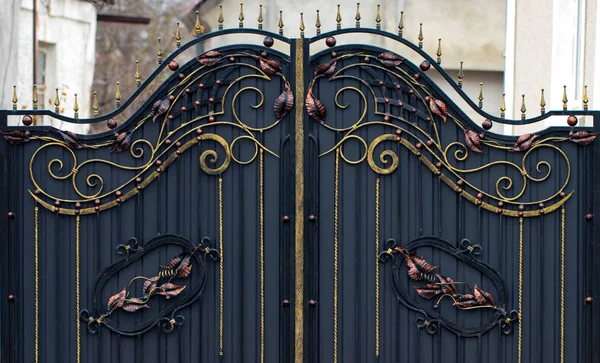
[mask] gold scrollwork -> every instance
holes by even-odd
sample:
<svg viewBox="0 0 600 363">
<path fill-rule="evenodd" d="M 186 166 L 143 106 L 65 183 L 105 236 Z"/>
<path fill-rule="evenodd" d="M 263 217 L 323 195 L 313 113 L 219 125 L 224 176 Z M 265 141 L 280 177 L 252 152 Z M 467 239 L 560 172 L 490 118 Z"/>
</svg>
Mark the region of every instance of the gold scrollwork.
<svg viewBox="0 0 600 363">
<path fill-rule="evenodd" d="M 381 168 L 375 163 L 374 156 L 375 147 L 381 143 L 385 141 L 396 141 L 396 135 L 385 134 L 379 136 L 373 140 L 369 146 L 367 154 L 367 159 L 368 163 L 372 170 L 379 174 L 384 175 L 389 174 L 396 170 L 399 164 L 399 159 L 397 153 L 391 150 L 387 149 L 381 152 L 379 159 L 382 163 L 387 164 L 390 159 L 392 164 L 386 168 Z"/>
<path fill-rule="evenodd" d="M 209 163 L 216 164 L 218 160 L 218 153 L 214 150 L 210 149 L 206 150 L 200 155 L 199 160 L 201 169 L 206 173 L 212 175 L 218 175 L 222 173 L 227 169 L 231 161 L 232 157 L 230 149 L 228 144 L 226 140 L 220 136 L 215 134 L 204 134 L 202 137 L 203 140 L 214 140 L 223 147 L 225 154 L 223 163 L 219 166 L 215 168 L 211 168 L 207 163 L 207 158 Z"/>
</svg>

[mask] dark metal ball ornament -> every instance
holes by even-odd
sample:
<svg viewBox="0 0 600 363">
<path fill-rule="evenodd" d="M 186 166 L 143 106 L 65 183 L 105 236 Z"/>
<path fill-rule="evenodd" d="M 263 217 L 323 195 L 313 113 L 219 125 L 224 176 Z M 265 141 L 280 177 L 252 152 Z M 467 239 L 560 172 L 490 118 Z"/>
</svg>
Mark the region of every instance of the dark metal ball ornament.
<svg viewBox="0 0 600 363">
<path fill-rule="evenodd" d="M 107 122 L 107 126 L 109 129 L 113 129 L 117 127 L 117 125 L 118 125 L 116 120 L 111 118 Z"/>
<path fill-rule="evenodd" d="M 426 71 L 430 69 L 431 65 L 429 61 L 425 60 L 420 64 L 420 68 L 422 71 Z"/>
<path fill-rule="evenodd" d="M 22 119 L 22 123 L 26 126 L 28 126 L 32 125 L 33 121 L 33 120 L 32 116 L 28 115 L 24 115 Z"/>
<path fill-rule="evenodd" d="M 175 71 L 179 69 L 179 63 L 177 61 L 173 60 L 168 64 L 168 68 L 172 71 Z"/>
<path fill-rule="evenodd" d="M 567 124 L 572 127 L 576 126 L 578 122 L 577 117 L 573 116 L 575 115 L 570 115 L 567 119 Z"/>
<path fill-rule="evenodd" d="M 482 127 L 486 130 L 492 129 L 491 128 L 493 124 L 492 121 L 488 120 L 490 119 L 485 119 L 482 124 Z"/>
<path fill-rule="evenodd" d="M 274 45 L 274 39 L 272 37 L 268 36 L 264 38 L 263 43 L 265 46 L 270 48 L 271 47 Z"/>
<path fill-rule="evenodd" d="M 326 38 L 326 45 L 329 47 L 333 47 L 335 46 L 337 41 L 336 41 L 335 37 L 331 37 L 333 36 Z"/>
</svg>

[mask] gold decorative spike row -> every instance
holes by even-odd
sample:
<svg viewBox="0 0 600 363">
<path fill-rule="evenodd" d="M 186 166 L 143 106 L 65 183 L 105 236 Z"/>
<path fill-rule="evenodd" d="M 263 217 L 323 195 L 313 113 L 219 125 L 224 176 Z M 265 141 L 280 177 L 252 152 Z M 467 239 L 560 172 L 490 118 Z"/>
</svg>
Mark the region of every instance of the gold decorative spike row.
<svg viewBox="0 0 600 363">
<path fill-rule="evenodd" d="M 240 3 L 240 13 L 238 18 L 239 22 L 239 28 L 243 28 L 243 22 L 245 18 L 244 19 L 243 10 L 243 3 Z"/>
<path fill-rule="evenodd" d="M 176 29 L 175 33 L 174 38 L 176 41 L 176 46 L 178 49 L 181 45 L 181 41 L 182 37 L 181 38 L 180 24 L 178 21 L 176 24 Z"/>
<path fill-rule="evenodd" d="M 259 203 L 260 243 L 259 249 L 260 259 L 260 334 L 260 362 L 264 363 L 265 349 L 265 275 L 264 240 L 264 172 L 263 151 L 261 148 L 259 151 Z"/>
<path fill-rule="evenodd" d="M 379 277 L 379 259 L 375 257 L 375 328 L 375 353 L 377 358 L 379 358 L 380 352 L 380 322 L 379 293 L 380 284 Z M 378 176 L 376 180 L 375 211 L 375 256 L 378 256 L 380 249 L 379 245 L 380 245 L 379 237 L 380 233 L 379 229 L 380 227 L 380 179 Z"/>
<path fill-rule="evenodd" d="M 55 92 L 56 90 L 54 103 L 55 107 L 55 113 L 60 113 L 60 106 L 59 89 L 57 88 L 56 87 Z"/>
<path fill-rule="evenodd" d="M 37 89 L 37 85 L 35 84 L 34 83 L 33 88 L 32 102 L 33 104 L 33 110 L 37 110 L 38 106 L 38 100 Z"/>
<path fill-rule="evenodd" d="M 523 307 L 522 301 L 523 289 L 523 222 L 524 220 L 522 216 L 519 219 L 519 286 L 518 299 L 519 311 L 518 315 L 519 319 L 518 325 L 518 358 L 517 362 L 520 363 L 522 362 L 522 329 L 523 321 L 522 317 Z"/>
<path fill-rule="evenodd" d="M 299 27 L 300 31 L 300 37 L 303 38 L 304 36 L 305 25 L 304 22 L 303 17 L 303 13 L 300 13 L 300 23 Z"/>
<path fill-rule="evenodd" d="M 34 209 L 34 244 L 35 276 L 35 324 L 34 347 L 35 363 L 39 363 L 39 252 L 38 217 L 38 208 L 37 205 Z"/>
<path fill-rule="evenodd" d="M 377 7 L 376 20 L 375 18 L 376 24 L 376 29 L 379 30 L 381 29 L 381 17 L 380 10 L 380 6 L 378 3 Z"/>
<path fill-rule="evenodd" d="M 161 47 L 161 38 L 158 38 L 157 43 L 157 50 L 158 64 L 161 64 L 163 60 L 163 53 Z"/>
<path fill-rule="evenodd" d="M 304 111 L 302 107 L 295 107 L 295 164 L 295 244 L 294 248 L 295 256 L 295 312 L 294 363 L 304 363 L 303 349 L 304 345 L 304 230 L 304 123 L 303 119 L 304 115 Z M 300 38 L 295 40 L 295 45 L 296 57 L 295 62 L 296 66 L 295 77 L 296 84 L 295 97 L 297 105 L 304 105 L 304 55 L 303 51 L 304 39 Z"/>
<path fill-rule="evenodd" d="M 564 85 L 563 88 L 563 95 L 562 99 L 563 105 L 563 111 L 566 111 L 567 109 L 567 104 L 568 102 L 566 88 L 568 86 Z"/>
<path fill-rule="evenodd" d="M 99 107 L 97 97 L 97 92 L 94 92 L 93 95 L 93 113 L 95 117 L 99 116 Z"/>
<path fill-rule="evenodd" d="M 263 10 L 262 5 L 259 5 L 259 15 L 257 21 L 258 19 L 258 29 L 263 29 Z"/>
<path fill-rule="evenodd" d="M 463 84 L 464 75 L 463 68 L 463 61 L 460 61 L 460 63 L 458 75 L 458 84 L 459 88 L 462 88 Z"/>
<path fill-rule="evenodd" d="M 284 25 L 283 20 L 283 12 L 284 11 L 280 10 L 279 23 L 278 21 L 279 33 L 281 35 L 283 35 L 283 29 Z"/>
<path fill-rule="evenodd" d="M 403 14 L 405 12 L 401 11 L 400 14 L 400 18 L 398 28 L 398 33 L 399 37 L 403 37 L 403 27 L 404 29 Z"/>
<path fill-rule="evenodd" d="M 566 210 L 564 204 L 561 209 L 561 279 L 560 283 L 561 295 L 560 318 L 560 363 L 565 363 L 565 245 L 566 235 L 565 224 Z"/>
<path fill-rule="evenodd" d="M 522 97 L 522 101 L 520 110 L 521 112 L 521 119 L 524 120 L 526 119 L 526 109 L 525 100 L 525 96 L 523 93 Z"/>
<path fill-rule="evenodd" d="M 14 85 L 13 86 L 13 91 L 12 102 L 12 106 L 13 110 L 17 110 L 18 106 L 17 104 L 18 104 L 17 92 L 16 87 L 18 86 Z"/>
<path fill-rule="evenodd" d="M 200 20 L 199 11 L 196 11 L 196 15 L 194 28 L 195 32 L 195 36 L 198 37 L 202 34 L 202 26 Z"/>
<path fill-rule="evenodd" d="M 423 39 L 424 41 L 423 32 L 423 23 L 420 23 L 420 26 L 418 38 L 419 42 L 418 45 L 421 50 L 423 47 Z"/>
<path fill-rule="evenodd" d="M 223 29 L 224 18 L 223 13 L 223 6 L 221 5 L 219 5 L 219 15 L 218 20 L 219 26 L 218 24 L 218 29 L 221 30 Z M 259 29 L 262 29 L 262 25 L 259 25 Z M 262 4 L 261 6 L 261 16 L 262 14 Z"/>
<path fill-rule="evenodd" d="M 441 64 L 441 58 L 442 54 L 441 45 L 441 38 L 439 38 L 438 41 L 438 45 L 437 54 L 436 52 L 437 57 L 436 62 L 439 64 Z"/>
<path fill-rule="evenodd" d="M 120 86 L 120 82 L 117 82 L 116 85 L 115 100 L 116 108 L 120 107 L 121 101 L 121 95 Z"/>
<path fill-rule="evenodd" d="M 540 108 L 541 115 L 544 115 L 545 113 L 545 108 L 546 104 L 544 94 L 544 90 L 542 87 L 541 91 Z"/>
<path fill-rule="evenodd" d="M 356 28 L 360 28 L 360 22 L 361 18 L 360 9 L 360 3 L 357 3 L 356 15 L 355 16 L 356 24 Z"/>
<path fill-rule="evenodd" d="M 223 192 L 222 177 L 219 177 L 218 184 L 219 212 L 219 250 L 220 254 L 219 273 L 219 356 L 223 357 L 224 353 L 223 346 L 224 308 L 224 273 L 223 242 Z"/>
<path fill-rule="evenodd" d="M 75 246 L 75 278 L 76 300 L 76 309 L 75 313 L 76 327 L 76 359 L 77 363 L 81 363 L 81 340 L 80 331 L 81 329 L 79 316 L 80 308 L 80 217 L 78 214 L 76 217 Z"/>
<path fill-rule="evenodd" d="M 321 34 L 321 28 L 320 30 L 321 24 L 319 12 L 319 10 L 316 10 L 317 13 L 315 27 L 316 25 L 316 34 L 319 35 Z"/>
<path fill-rule="evenodd" d="M 588 111 L 588 103 L 589 101 L 587 89 L 587 85 L 585 85 L 584 88 L 582 103 L 583 105 L 583 109 L 584 111 Z"/>
<path fill-rule="evenodd" d="M 500 116 L 503 120 L 505 117 L 505 113 L 506 109 L 505 102 L 505 93 L 503 93 L 502 96 L 500 109 L 501 113 Z"/>
<path fill-rule="evenodd" d="M 478 104 L 479 108 L 483 108 L 483 98 L 484 100 L 483 93 L 483 83 L 480 83 L 480 86 L 478 98 L 479 102 Z"/>
<path fill-rule="evenodd" d="M 137 87 L 139 87 L 141 84 L 141 75 L 139 71 L 139 63 L 136 59 L 135 66 L 135 78 Z"/>
<path fill-rule="evenodd" d="M 338 363 L 338 276 L 339 272 L 338 259 L 338 251 L 339 247 L 338 234 L 339 206 L 339 166 L 340 150 L 339 146 L 336 150 L 335 160 L 334 203 L 334 241 L 333 252 L 334 256 L 333 265 L 333 273 L 334 277 L 333 286 L 333 363 Z"/>
<path fill-rule="evenodd" d="M 76 94 L 74 94 L 74 99 L 75 97 L 73 109 L 74 111 L 74 118 L 76 118 L 76 120 L 79 116 L 78 112 L 79 110 L 78 99 L 78 95 Z"/>
<path fill-rule="evenodd" d="M 341 28 L 341 23 L 342 19 L 340 9 L 340 4 L 337 5 L 337 10 L 336 21 L 337 25 L 336 26 L 337 30 L 340 30 Z"/>
</svg>

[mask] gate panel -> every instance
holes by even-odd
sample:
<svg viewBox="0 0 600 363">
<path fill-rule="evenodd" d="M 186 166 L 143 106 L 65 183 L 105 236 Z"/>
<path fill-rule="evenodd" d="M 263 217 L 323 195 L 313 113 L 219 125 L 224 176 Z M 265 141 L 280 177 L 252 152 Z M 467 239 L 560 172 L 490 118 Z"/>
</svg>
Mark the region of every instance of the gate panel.
<svg viewBox="0 0 600 363">
<path fill-rule="evenodd" d="M 87 137 L 47 128 L 12 129 L 5 139 L 20 146 L 3 143 L 10 179 L 4 189 L 11 192 L 6 203 L 15 217 L 9 220 L 3 254 L 3 291 L 16 297 L 3 305 L 3 351 L 4 362 L 175 362 L 180 361 L 227 362 L 288 362 L 293 354 L 289 331 L 293 328 L 293 310 L 280 301 L 293 299 L 293 282 L 279 277 L 291 275 L 293 221 L 282 217 L 293 212 L 294 168 L 291 112 L 294 102 L 290 80 L 291 68 L 288 55 L 260 46 L 233 46 L 210 51 L 175 67 L 171 62 L 180 51 L 164 60 L 174 72 L 131 118 L 108 133 Z M 3 131 L 6 127 L 7 113 L 3 112 Z M 141 88 L 148 87 L 156 73 Z"/>
<path fill-rule="evenodd" d="M 502 362 L 541 361 L 586 361 L 590 350 L 584 344 L 590 324 L 585 318 L 591 309 L 584 302 L 592 287 L 589 256 L 591 245 L 591 161 L 593 133 L 570 134 L 568 129 L 555 128 L 515 138 L 497 135 L 470 120 L 426 75 L 436 62 L 406 40 L 398 39 L 425 60 L 417 67 L 402 54 L 363 45 L 335 46 L 334 31 L 311 40 L 325 39 L 330 49 L 312 56 L 307 77 L 307 103 L 309 144 L 308 173 L 315 173 L 312 183 L 318 190 L 310 194 L 311 214 L 315 214 L 312 257 L 306 262 L 314 272 L 308 283 L 309 298 L 319 302 L 318 310 L 307 318 L 319 335 L 307 345 L 308 361 L 357 362 L 404 362 L 479 361 Z M 485 114 L 496 123 L 511 123 L 502 119 Z M 336 34 L 361 31 L 345 30 Z"/>
</svg>

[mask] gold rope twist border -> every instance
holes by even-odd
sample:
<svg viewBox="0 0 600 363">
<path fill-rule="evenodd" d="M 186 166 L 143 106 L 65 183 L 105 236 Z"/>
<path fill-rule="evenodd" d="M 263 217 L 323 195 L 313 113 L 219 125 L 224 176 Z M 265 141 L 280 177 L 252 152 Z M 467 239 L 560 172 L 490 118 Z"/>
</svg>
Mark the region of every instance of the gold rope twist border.
<svg viewBox="0 0 600 363">
<path fill-rule="evenodd" d="M 260 327 L 261 340 L 260 347 L 260 362 L 264 363 L 265 343 L 265 282 L 264 278 L 265 274 L 264 265 L 265 260 L 264 259 L 264 175 L 263 152 L 261 148 L 259 154 L 259 207 L 260 229 L 260 307 L 261 311 L 260 312 L 261 316 Z"/>
<path fill-rule="evenodd" d="M 224 356 L 223 345 L 223 336 L 224 314 L 224 269 L 223 264 L 224 260 L 223 255 L 223 194 L 222 177 L 219 177 L 218 185 L 219 207 L 219 250 L 220 254 L 219 275 L 219 356 Z"/>
<path fill-rule="evenodd" d="M 333 290 L 334 294 L 333 309 L 333 363 L 337 363 L 338 359 L 338 249 L 339 245 L 338 240 L 338 225 L 339 187 L 339 162 L 340 148 L 336 149 L 335 166 L 335 179 L 334 202 L 334 279 L 334 285 Z"/>
<path fill-rule="evenodd" d="M 79 317 L 80 305 L 80 216 L 76 215 L 75 248 L 76 262 L 75 266 L 76 298 L 76 314 L 75 318 L 76 322 L 76 355 L 77 363 L 81 363 L 81 350 L 80 321 Z"/>
<path fill-rule="evenodd" d="M 523 322 L 522 315 L 523 307 L 522 303 L 523 287 L 523 217 L 520 217 L 519 220 L 519 303 L 519 309 L 518 340 L 518 358 L 517 362 L 520 363 L 522 362 L 522 328 Z"/>
<path fill-rule="evenodd" d="M 380 325 L 379 290 L 380 286 L 379 275 L 379 261 L 378 256 L 380 243 L 379 238 L 380 230 L 379 232 L 380 222 L 380 179 L 379 176 L 376 180 L 375 210 L 375 247 L 376 251 L 375 272 L 375 337 L 375 352 L 377 359 L 380 354 Z"/>
<path fill-rule="evenodd" d="M 561 299 L 560 322 L 561 335 L 560 348 L 560 362 L 563 363 L 565 362 L 565 300 L 565 220 L 566 210 L 564 206 L 561 209 Z"/>
<path fill-rule="evenodd" d="M 38 208 L 37 205 L 34 209 L 34 243 L 35 265 L 35 338 L 34 345 L 35 363 L 39 363 L 39 248 L 38 225 Z"/>
</svg>

